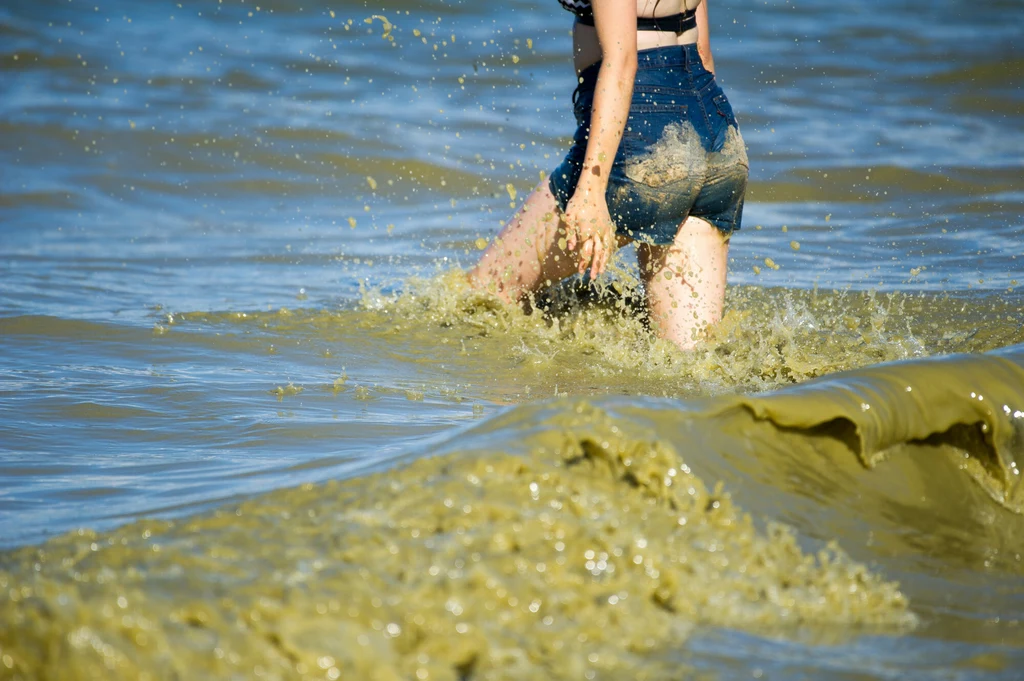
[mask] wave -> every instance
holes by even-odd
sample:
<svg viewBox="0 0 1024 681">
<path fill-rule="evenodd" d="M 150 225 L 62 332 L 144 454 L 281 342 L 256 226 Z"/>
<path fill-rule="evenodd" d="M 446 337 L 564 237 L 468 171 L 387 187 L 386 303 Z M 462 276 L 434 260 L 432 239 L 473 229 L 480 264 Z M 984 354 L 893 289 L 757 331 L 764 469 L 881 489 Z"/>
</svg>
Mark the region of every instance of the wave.
<svg viewBox="0 0 1024 681">
<path fill-rule="evenodd" d="M 573 398 L 521 405 L 460 433 L 392 470 L 344 481 L 282 490 L 187 520 L 137 522 L 102 535 L 81 530 L 37 546 L 0 554 L 0 647 L 14 672 L 29 678 L 137 678 L 142 674 L 216 678 L 255 669 L 282 678 L 316 673 L 374 678 L 573 678 L 590 673 L 676 679 L 686 668 L 671 656 L 696 631 L 712 627 L 764 636 L 816 635 L 833 644 L 864 635 L 902 636 L 922 625 L 912 594 L 928 590 L 911 582 L 906 589 L 840 548 L 858 534 L 835 526 L 854 495 L 878 508 L 920 495 L 931 474 L 943 479 L 936 451 L 962 482 L 954 497 L 930 498 L 921 509 L 970 503 L 1001 514 L 986 539 L 1001 533 L 1011 550 L 1021 530 L 1019 480 L 1024 397 L 1024 345 L 985 355 L 918 360 L 852 371 L 760 396 L 725 396 L 700 402 L 622 398 L 597 403 Z M 800 509 L 789 483 L 772 476 L 788 466 L 804 469 L 801 488 L 816 468 L 833 487 L 813 503 L 814 521 L 792 529 L 775 521 Z M 877 478 L 881 459 L 902 474 L 919 456 L 904 447 L 927 449 L 934 459 L 890 490 L 863 481 Z M 866 510 L 856 519 L 884 537 L 887 521 Z M 1002 570 L 1020 575 L 1019 556 L 1002 561 Z M 814 524 L 836 534 L 815 543 Z M 966 485 L 985 490 L 986 495 L 965 494 Z M 770 497 L 785 499 L 772 511 Z"/>
<path fill-rule="evenodd" d="M 833 436 L 847 445 L 869 469 L 886 458 L 895 446 L 911 443 L 944 444 L 963 451 L 963 467 L 996 501 L 1017 513 L 1024 513 L 1024 488 L 1017 459 L 1024 456 L 1024 344 L 998 350 L 991 354 L 946 356 L 926 362 L 888 364 L 831 376 L 761 397 L 747 396 L 735 400 L 757 418 L 769 420 L 779 427 L 800 429 Z"/>
</svg>

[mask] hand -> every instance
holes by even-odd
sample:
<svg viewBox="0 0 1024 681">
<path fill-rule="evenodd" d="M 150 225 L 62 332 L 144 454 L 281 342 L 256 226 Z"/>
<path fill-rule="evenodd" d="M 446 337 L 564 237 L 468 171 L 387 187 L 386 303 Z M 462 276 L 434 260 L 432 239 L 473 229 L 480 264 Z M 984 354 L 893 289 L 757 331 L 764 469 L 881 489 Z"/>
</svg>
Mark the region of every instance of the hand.
<svg viewBox="0 0 1024 681">
<path fill-rule="evenodd" d="M 581 246 L 578 259 L 578 270 L 581 275 L 589 268 L 593 278 L 603 273 L 616 246 L 615 227 L 611 219 L 603 192 L 589 192 L 579 186 L 566 208 L 565 219 L 568 228 L 567 239 L 567 246 L 570 251 L 575 250 L 577 245 Z"/>
</svg>

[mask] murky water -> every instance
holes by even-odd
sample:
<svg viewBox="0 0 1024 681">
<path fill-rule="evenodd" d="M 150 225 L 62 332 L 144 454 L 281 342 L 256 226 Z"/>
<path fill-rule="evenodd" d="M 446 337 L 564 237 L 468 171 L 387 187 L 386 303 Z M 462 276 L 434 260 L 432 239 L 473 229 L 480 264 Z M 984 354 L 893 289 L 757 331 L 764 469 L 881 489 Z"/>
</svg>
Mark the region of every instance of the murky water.
<svg viewBox="0 0 1024 681">
<path fill-rule="evenodd" d="M 1017 4 L 743 2 L 710 7 L 715 61 L 748 143 L 752 179 L 743 230 L 732 240 L 727 316 L 705 347 L 687 356 L 646 332 L 628 250 L 604 282 L 558 286 L 530 317 L 468 290 L 460 275 L 526 192 L 560 160 L 572 131 L 568 15 L 554 3 L 382 3 L 45 1 L 0 6 L 0 591 L 0 679 L 185 678 L 683 678 L 1018 679 L 1024 666 L 1024 494 L 1019 471 L 1024 455 L 1024 69 Z"/>
</svg>

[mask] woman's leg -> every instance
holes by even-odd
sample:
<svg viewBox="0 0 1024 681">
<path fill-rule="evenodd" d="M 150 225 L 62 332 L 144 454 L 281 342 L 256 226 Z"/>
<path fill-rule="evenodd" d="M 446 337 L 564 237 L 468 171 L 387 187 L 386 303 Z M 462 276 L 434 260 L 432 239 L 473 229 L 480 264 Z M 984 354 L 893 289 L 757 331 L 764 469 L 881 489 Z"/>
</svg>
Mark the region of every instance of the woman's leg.
<svg viewBox="0 0 1024 681">
<path fill-rule="evenodd" d="M 645 285 L 647 302 L 651 323 L 658 335 L 672 341 L 685 350 L 693 348 L 706 328 L 720 320 L 723 312 L 727 271 L 728 239 L 715 227 L 701 218 L 689 217 L 682 224 L 673 243 L 668 246 L 656 246 L 638 243 L 637 248 L 640 273 Z"/>
<path fill-rule="evenodd" d="M 568 251 L 565 240 L 566 228 L 556 200 L 545 179 L 536 187 L 520 209 L 486 250 L 479 262 L 467 275 L 472 286 L 492 292 L 507 303 L 518 302 L 527 295 L 572 275 L 577 271 L 577 252 Z"/>
</svg>

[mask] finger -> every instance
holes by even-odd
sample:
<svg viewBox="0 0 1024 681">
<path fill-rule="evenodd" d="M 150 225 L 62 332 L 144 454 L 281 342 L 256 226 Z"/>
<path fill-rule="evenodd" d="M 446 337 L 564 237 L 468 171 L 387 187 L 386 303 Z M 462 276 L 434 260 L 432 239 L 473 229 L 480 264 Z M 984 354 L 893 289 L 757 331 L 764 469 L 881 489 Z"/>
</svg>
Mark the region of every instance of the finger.
<svg viewBox="0 0 1024 681">
<path fill-rule="evenodd" d="M 581 274 L 585 273 L 592 260 L 594 248 L 594 244 L 593 239 L 589 239 L 583 243 L 578 262 L 578 272 Z"/>
<path fill-rule="evenodd" d="M 599 244 L 595 250 L 591 270 L 592 276 L 596 277 L 604 272 L 604 265 L 606 261 L 606 249 L 603 244 Z"/>
<path fill-rule="evenodd" d="M 614 231 L 605 245 L 601 268 L 602 272 L 607 270 L 610 261 L 614 255 L 617 249 L 616 238 Z"/>
<path fill-rule="evenodd" d="M 602 272 L 606 271 L 609 263 L 616 250 L 615 241 L 615 237 L 613 234 L 611 238 L 608 242 L 606 242 L 603 251 L 601 267 Z"/>
<path fill-rule="evenodd" d="M 577 242 L 577 230 L 574 222 L 567 221 L 567 249 L 571 251 L 576 249 Z"/>
<path fill-rule="evenodd" d="M 592 276 L 597 276 L 603 273 L 606 261 L 607 261 L 607 249 L 603 243 L 604 242 L 599 242 L 594 252 L 593 263 L 591 268 Z"/>
</svg>

